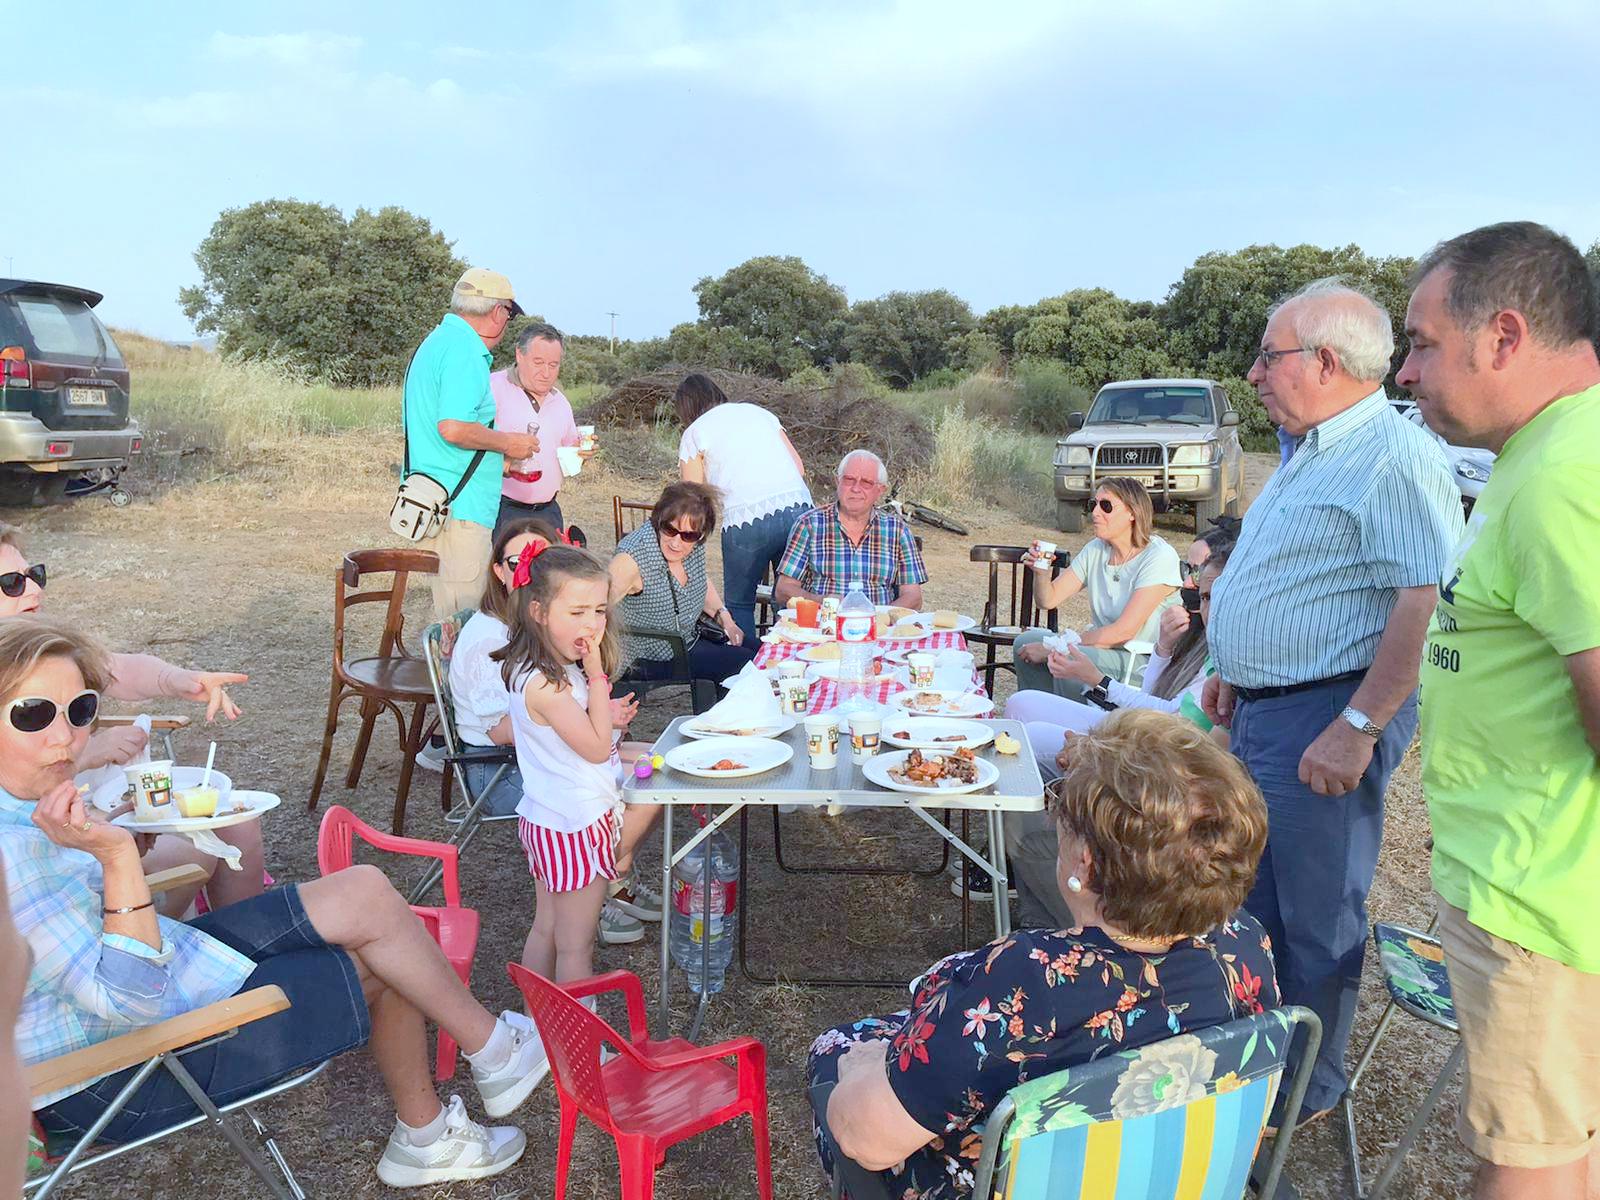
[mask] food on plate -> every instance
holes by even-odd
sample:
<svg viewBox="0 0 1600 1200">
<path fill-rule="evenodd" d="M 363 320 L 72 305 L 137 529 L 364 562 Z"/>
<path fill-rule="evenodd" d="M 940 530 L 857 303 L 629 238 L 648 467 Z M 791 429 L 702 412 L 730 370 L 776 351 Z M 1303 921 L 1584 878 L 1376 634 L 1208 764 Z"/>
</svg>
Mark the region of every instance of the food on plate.
<svg viewBox="0 0 1600 1200">
<path fill-rule="evenodd" d="M 725 771 L 742 770 L 747 769 L 746 764 L 741 763 L 730 759 L 725 758 L 719 760 L 705 769 L 716 771 Z"/>
<path fill-rule="evenodd" d="M 220 798 L 219 790 L 213 786 L 198 786 L 176 789 L 174 793 L 174 800 L 181 815 L 186 818 L 199 818 L 210 817 L 216 814 Z"/>
<path fill-rule="evenodd" d="M 840 659 L 842 651 L 839 642 L 829 642 L 817 645 L 808 651 L 806 656 L 811 662 L 836 661 Z"/>
<path fill-rule="evenodd" d="M 916 610 L 902 606 L 889 606 L 888 614 L 893 621 L 897 623 L 907 622 L 916 617 Z"/>
<path fill-rule="evenodd" d="M 947 707 L 947 703 L 942 693 L 936 691 L 932 692 L 916 692 L 905 705 L 913 711 L 932 712 L 937 712 Z"/>
<path fill-rule="evenodd" d="M 757 736 L 771 727 L 763 726 L 744 728 L 730 728 L 713 726 L 699 725 L 695 727 L 697 731 L 714 734 L 718 736 L 743 737 Z"/>
<path fill-rule="evenodd" d="M 963 748 L 948 754 L 924 755 L 921 750 L 911 750 L 899 765 L 889 769 L 889 776 L 899 782 L 921 787 L 943 787 L 975 783 L 978 777 L 975 755 L 970 749 Z"/>
<path fill-rule="evenodd" d="M 942 735 L 925 740 L 932 744 L 945 743 L 959 743 L 966 740 L 965 735 L 958 733 Z M 903 741 L 908 741 L 912 739 L 912 734 L 906 730 L 902 730 L 893 734 L 894 737 Z"/>
<path fill-rule="evenodd" d="M 891 627 L 888 632 L 890 636 L 902 638 L 918 638 L 926 636 L 927 632 L 920 624 L 912 621 L 903 621 Z"/>
<path fill-rule="evenodd" d="M 935 629 L 953 629 L 959 624 L 960 614 L 952 610 L 937 610 L 932 617 L 932 624 Z"/>
<path fill-rule="evenodd" d="M 994 748 L 1001 755 L 1015 755 L 1019 753 L 1021 746 L 1021 741 L 1008 733 L 1001 731 L 994 738 Z"/>
</svg>

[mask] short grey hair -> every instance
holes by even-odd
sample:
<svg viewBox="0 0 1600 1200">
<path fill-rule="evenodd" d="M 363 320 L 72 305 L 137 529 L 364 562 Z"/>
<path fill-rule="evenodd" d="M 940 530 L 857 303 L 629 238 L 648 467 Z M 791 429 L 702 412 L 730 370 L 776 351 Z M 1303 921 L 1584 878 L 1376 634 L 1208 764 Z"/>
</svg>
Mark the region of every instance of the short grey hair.
<svg viewBox="0 0 1600 1200">
<path fill-rule="evenodd" d="M 472 293 L 463 293 L 458 285 L 453 291 L 449 311 L 464 316 L 486 316 L 498 306 L 509 302 Z"/>
<path fill-rule="evenodd" d="M 1278 312 L 1293 305 L 1289 320 L 1301 346 L 1314 350 L 1328 349 L 1337 356 L 1340 366 L 1358 381 L 1377 383 L 1387 375 L 1396 346 L 1389 313 L 1373 297 L 1335 276 L 1312 281 L 1274 307 L 1268 315 L 1269 320 Z"/>
<path fill-rule="evenodd" d="M 844 475 L 849 463 L 854 459 L 863 458 L 871 461 L 877 468 L 877 481 L 879 485 L 886 485 L 888 481 L 888 474 L 886 466 L 882 459 L 872 451 L 860 448 L 847 452 L 841 460 L 836 471 L 836 481 L 843 479 Z"/>
<path fill-rule="evenodd" d="M 529 323 L 520 330 L 516 339 L 516 350 L 524 353 L 533 341 L 538 340 L 554 341 L 565 349 L 565 338 L 559 329 L 545 322 L 535 321 Z"/>
</svg>

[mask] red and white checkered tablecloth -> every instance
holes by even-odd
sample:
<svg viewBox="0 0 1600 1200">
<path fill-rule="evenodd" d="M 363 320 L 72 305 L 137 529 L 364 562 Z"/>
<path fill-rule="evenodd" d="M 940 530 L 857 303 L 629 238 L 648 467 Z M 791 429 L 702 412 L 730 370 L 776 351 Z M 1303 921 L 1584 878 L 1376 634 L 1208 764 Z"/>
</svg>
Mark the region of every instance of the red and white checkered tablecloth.
<svg viewBox="0 0 1600 1200">
<path fill-rule="evenodd" d="M 877 653 L 881 655 L 886 651 L 925 650 L 968 650 L 968 643 L 962 634 L 954 631 L 936 631 L 923 639 L 877 642 Z M 838 680 L 818 679 L 810 686 L 808 713 L 824 712 L 836 708 L 840 700 Z M 797 657 L 807 644 L 783 643 L 763 644 L 753 661 L 758 668 L 771 667 L 784 660 Z M 870 688 L 868 694 L 876 703 L 885 704 L 891 696 L 906 689 L 905 685 L 892 678 L 886 678 Z M 979 675 L 974 672 L 974 691 L 981 695 L 986 695 Z"/>
</svg>

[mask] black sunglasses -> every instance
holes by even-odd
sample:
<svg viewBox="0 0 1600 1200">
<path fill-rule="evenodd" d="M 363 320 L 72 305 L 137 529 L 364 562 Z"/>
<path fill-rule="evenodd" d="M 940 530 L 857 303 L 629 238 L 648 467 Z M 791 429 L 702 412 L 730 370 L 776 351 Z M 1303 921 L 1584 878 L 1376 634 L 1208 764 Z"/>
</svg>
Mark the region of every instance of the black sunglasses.
<svg viewBox="0 0 1600 1200">
<path fill-rule="evenodd" d="M 1097 506 L 1103 513 L 1110 514 L 1114 509 L 1114 503 L 1108 498 L 1099 498 L 1101 499 L 1089 501 L 1087 508 L 1090 512 Z"/>
<path fill-rule="evenodd" d="M 676 537 L 687 544 L 693 544 L 699 541 L 703 535 L 703 531 L 693 530 L 682 530 L 671 524 L 664 522 L 661 527 L 661 534 L 666 537 Z"/>
<path fill-rule="evenodd" d="M 0 590 L 6 597 L 15 598 L 23 594 L 28 579 L 32 579 L 41 590 L 46 584 L 46 564 L 39 563 L 30 566 L 22 571 L 7 572 L 0 575 Z"/>
<path fill-rule="evenodd" d="M 10 723 L 19 732 L 31 734 L 43 731 L 52 725 L 60 711 L 55 701 L 42 697 L 23 697 L 12 701 L 5 707 Z M 86 689 L 67 703 L 65 711 L 69 725 L 80 729 L 91 725 L 97 716 L 100 699 L 99 693 Z"/>
</svg>

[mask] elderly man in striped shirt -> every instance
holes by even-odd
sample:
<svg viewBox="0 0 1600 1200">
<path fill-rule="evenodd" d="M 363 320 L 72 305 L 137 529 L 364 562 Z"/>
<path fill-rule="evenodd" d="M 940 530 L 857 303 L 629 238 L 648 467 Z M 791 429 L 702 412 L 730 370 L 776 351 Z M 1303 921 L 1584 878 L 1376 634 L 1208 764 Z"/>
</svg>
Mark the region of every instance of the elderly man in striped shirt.
<svg viewBox="0 0 1600 1200">
<path fill-rule="evenodd" d="M 1269 804 L 1269 838 L 1247 906 L 1273 939 L 1284 1003 L 1309 1005 L 1323 1021 L 1324 1037 L 1300 1116 L 1304 1120 L 1332 1109 L 1347 1086 L 1344 1053 L 1357 1003 L 1367 924 L 1365 903 L 1380 850 L 1386 784 L 1416 732 L 1419 662 L 1442 568 L 1462 529 L 1462 511 L 1446 459 L 1435 441 L 1391 410 L 1382 383 L 1395 348 L 1391 322 L 1377 302 L 1335 280 L 1320 280 L 1282 302 L 1271 314 L 1250 376 L 1271 419 L 1297 440 L 1292 455 L 1272 476 L 1247 513 L 1230 565 L 1214 586 L 1208 639 L 1217 671 L 1202 700 L 1209 716 L 1231 729 L 1231 748 L 1248 768 Z"/>
</svg>

